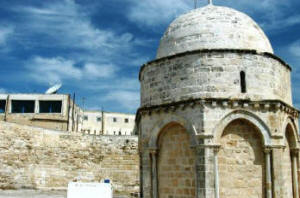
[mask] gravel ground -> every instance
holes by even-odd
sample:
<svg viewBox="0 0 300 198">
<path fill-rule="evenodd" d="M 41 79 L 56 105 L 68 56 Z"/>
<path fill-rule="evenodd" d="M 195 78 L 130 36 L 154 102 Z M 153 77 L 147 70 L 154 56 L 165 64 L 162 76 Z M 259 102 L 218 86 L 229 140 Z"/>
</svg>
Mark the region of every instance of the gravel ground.
<svg viewBox="0 0 300 198">
<path fill-rule="evenodd" d="M 0 198 L 67 198 L 67 192 L 65 191 L 50 191 L 44 192 L 46 191 L 27 190 L 0 190 Z M 129 197 L 119 196 L 114 196 L 114 198 L 127 198 Z M 85 198 L 89 198 L 87 197 L 82 197 Z M 99 198 L 101 198 L 100 196 Z"/>
</svg>

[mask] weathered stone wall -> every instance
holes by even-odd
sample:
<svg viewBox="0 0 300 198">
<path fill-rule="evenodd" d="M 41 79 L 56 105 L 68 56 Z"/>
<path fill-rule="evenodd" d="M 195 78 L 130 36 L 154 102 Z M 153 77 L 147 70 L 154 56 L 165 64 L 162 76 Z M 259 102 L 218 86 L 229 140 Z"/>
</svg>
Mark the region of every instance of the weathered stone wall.
<svg viewBox="0 0 300 198">
<path fill-rule="evenodd" d="M 116 194 L 128 195 L 139 192 L 139 160 L 137 148 L 137 137 L 129 136 L 92 136 L 76 135 L 64 132 L 54 131 L 4 122 L 0 122 L 0 189 L 20 189 L 24 188 L 29 189 L 56 190 L 66 190 L 69 181 L 98 182 L 106 178 L 111 179 Z"/>
<path fill-rule="evenodd" d="M 265 197 L 264 188 L 265 190 L 265 168 L 263 146 L 262 138 L 260 136 L 260 132 L 252 125 L 243 120 L 236 120 L 226 127 L 221 139 L 221 148 L 218 154 L 220 181 L 220 197 L 225 198 L 247 197 L 256 198 L 261 198 Z"/>
<path fill-rule="evenodd" d="M 271 102 L 265 101 L 255 102 L 239 100 L 201 100 L 194 102 L 178 103 L 141 110 L 141 119 L 139 123 L 139 142 L 142 166 L 142 191 L 145 198 L 150 198 L 151 194 L 152 174 L 150 153 L 155 147 L 159 151 L 156 141 L 160 134 L 162 134 L 166 126 L 177 123 L 183 127 L 187 133 L 189 138 L 189 146 L 196 149 L 197 153 L 196 157 L 197 191 L 197 196 L 208 197 L 213 198 L 215 193 L 215 185 L 214 154 L 220 158 L 220 163 L 227 157 L 238 158 L 240 154 L 245 158 L 241 163 L 246 162 L 245 169 L 247 172 L 242 171 L 244 164 L 237 164 L 241 162 L 228 159 L 228 163 L 234 163 L 236 164 L 218 164 L 229 166 L 224 169 L 220 167 L 220 194 L 222 191 L 222 180 L 224 171 L 230 172 L 228 167 L 235 165 L 240 167 L 236 174 L 245 177 L 249 172 L 248 165 L 251 170 L 257 171 L 257 166 L 261 166 L 260 177 L 255 177 L 260 184 L 261 188 L 257 195 L 263 197 L 266 190 L 265 185 L 266 179 L 264 170 L 266 167 L 265 159 L 267 150 L 265 150 L 268 146 L 272 151 L 272 159 L 271 163 L 273 168 L 272 176 L 273 178 L 272 183 L 276 197 L 287 195 L 283 186 L 291 187 L 291 180 L 287 181 L 283 176 L 286 170 L 285 166 L 291 166 L 288 164 L 284 166 L 283 162 L 290 153 L 284 149 L 286 144 L 284 138 L 288 122 L 293 128 L 291 134 L 294 144 L 292 148 L 295 148 L 298 137 L 297 133 L 298 129 L 297 115 L 292 114 L 293 110 L 279 102 Z M 226 137 L 226 128 L 232 121 L 241 120 L 251 123 L 252 128 L 244 124 L 240 127 L 235 127 L 235 132 L 241 134 L 237 140 L 241 148 L 235 149 L 245 150 L 246 153 L 237 153 L 222 156 L 222 149 L 230 149 L 223 141 L 228 140 L 221 137 Z M 244 180 L 237 177 L 232 179 L 231 183 L 237 182 L 236 188 L 243 185 Z M 253 161 L 253 155 L 259 151 L 261 161 Z M 251 131 L 258 133 L 260 143 L 259 145 L 257 136 L 250 136 Z M 229 191 L 228 197 L 232 196 L 237 191 Z M 250 191 L 254 193 L 255 189 L 248 189 Z M 221 151 L 216 152 L 220 146 Z M 252 140 L 257 142 L 253 145 Z"/>
<path fill-rule="evenodd" d="M 284 189 L 283 195 L 284 193 L 285 197 L 293 197 L 293 193 L 292 176 L 292 169 L 291 150 L 291 142 L 288 140 L 291 139 L 287 136 L 290 135 L 287 131 L 284 137 L 285 141 L 285 147 L 283 151 L 283 159 L 282 163 L 283 169 L 283 178 L 285 182 L 284 181 L 283 191 Z"/>
<path fill-rule="evenodd" d="M 186 131 L 181 125 L 176 124 L 168 127 L 162 131 L 158 144 L 159 148 L 158 157 L 158 179 L 159 183 L 158 190 L 160 198 L 180 197 L 191 198 L 195 198 L 195 161 L 196 155 L 194 151 L 190 148 L 189 143 L 189 139 L 188 135 Z"/>
<path fill-rule="evenodd" d="M 268 39 L 260 27 L 249 16 L 230 8 L 218 6 L 207 6 L 193 10 L 175 19 L 169 26 L 161 40 L 156 57 L 159 58 L 184 52 L 200 49 L 249 49 L 261 52 L 268 52 L 273 53 L 272 47 Z"/>
<path fill-rule="evenodd" d="M 179 56 L 173 57 L 169 59 L 163 59 L 156 61 L 144 66 L 140 73 L 141 87 L 141 107 L 165 104 L 175 102 L 191 99 L 202 98 L 216 98 L 239 99 L 246 99 L 254 101 L 263 100 L 281 100 L 288 104 L 292 104 L 291 92 L 290 71 L 286 65 L 284 65 L 276 59 L 262 54 L 253 54 L 244 52 L 236 53 L 227 51 L 221 52 L 196 52 Z M 241 93 L 240 76 L 241 71 L 246 72 L 246 85 L 247 93 Z"/>
</svg>

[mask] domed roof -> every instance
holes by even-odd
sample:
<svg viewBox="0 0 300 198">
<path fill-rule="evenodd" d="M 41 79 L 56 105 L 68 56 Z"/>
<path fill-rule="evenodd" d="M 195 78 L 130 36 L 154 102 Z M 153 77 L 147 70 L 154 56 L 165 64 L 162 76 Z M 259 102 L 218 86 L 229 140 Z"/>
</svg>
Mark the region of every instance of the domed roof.
<svg viewBox="0 0 300 198">
<path fill-rule="evenodd" d="M 157 58 L 160 58 L 184 52 L 203 49 L 232 49 L 255 50 L 259 52 L 266 52 L 273 53 L 272 47 L 268 39 L 262 30 L 250 17 L 245 14 L 230 8 L 211 5 L 210 5 L 194 10 L 179 17 L 171 23 L 161 40 L 157 54 Z"/>
</svg>

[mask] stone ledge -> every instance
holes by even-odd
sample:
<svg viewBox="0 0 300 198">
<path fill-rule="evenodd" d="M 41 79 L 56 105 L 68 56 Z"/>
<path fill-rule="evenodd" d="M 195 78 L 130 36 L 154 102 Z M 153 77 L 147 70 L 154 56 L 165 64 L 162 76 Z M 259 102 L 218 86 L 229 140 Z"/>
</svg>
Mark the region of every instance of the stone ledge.
<svg viewBox="0 0 300 198">
<path fill-rule="evenodd" d="M 151 115 L 153 113 L 158 113 L 162 112 L 175 111 L 178 109 L 184 109 L 188 107 L 194 108 L 197 106 L 210 106 L 213 108 L 219 107 L 226 108 L 232 108 L 230 109 L 240 108 L 258 110 L 260 109 L 265 110 L 273 110 L 277 111 L 280 110 L 285 112 L 295 117 L 299 117 L 300 111 L 297 109 L 279 100 L 267 100 L 255 101 L 238 99 L 214 98 L 207 98 L 205 99 L 193 99 L 165 104 L 139 108 L 137 112 L 137 120 L 139 119 L 138 117 L 142 114 L 147 114 Z"/>
</svg>

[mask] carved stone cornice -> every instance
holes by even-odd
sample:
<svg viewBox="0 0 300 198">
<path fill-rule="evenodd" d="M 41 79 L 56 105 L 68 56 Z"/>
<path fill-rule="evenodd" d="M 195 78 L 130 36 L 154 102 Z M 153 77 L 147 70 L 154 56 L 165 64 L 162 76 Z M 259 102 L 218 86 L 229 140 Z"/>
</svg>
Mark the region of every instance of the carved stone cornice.
<svg viewBox="0 0 300 198">
<path fill-rule="evenodd" d="M 289 105 L 282 101 L 278 100 L 266 100 L 254 101 L 242 99 L 238 99 L 216 98 L 201 98 L 197 99 L 192 99 L 176 102 L 169 103 L 165 104 L 149 106 L 139 108 L 137 114 L 140 115 L 147 115 L 145 114 L 151 115 L 152 113 L 167 112 L 174 112 L 178 110 L 183 110 L 187 108 L 197 108 L 208 107 L 215 108 L 219 107 L 226 108 L 235 109 L 237 108 L 250 109 L 258 111 L 259 109 L 271 111 L 282 111 L 296 118 L 300 117 L 299 116 L 299 110 Z"/>
</svg>

